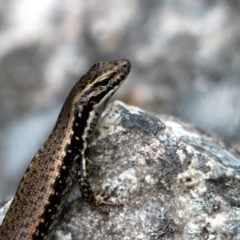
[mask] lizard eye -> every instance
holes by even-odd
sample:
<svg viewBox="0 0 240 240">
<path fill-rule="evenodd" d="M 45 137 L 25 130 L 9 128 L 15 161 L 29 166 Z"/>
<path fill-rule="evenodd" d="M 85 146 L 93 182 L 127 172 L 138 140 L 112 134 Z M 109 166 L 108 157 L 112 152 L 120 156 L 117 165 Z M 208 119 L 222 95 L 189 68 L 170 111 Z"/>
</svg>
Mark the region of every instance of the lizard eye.
<svg viewBox="0 0 240 240">
<path fill-rule="evenodd" d="M 101 86 L 107 86 L 109 82 L 109 78 L 106 79 L 101 82 Z"/>
</svg>

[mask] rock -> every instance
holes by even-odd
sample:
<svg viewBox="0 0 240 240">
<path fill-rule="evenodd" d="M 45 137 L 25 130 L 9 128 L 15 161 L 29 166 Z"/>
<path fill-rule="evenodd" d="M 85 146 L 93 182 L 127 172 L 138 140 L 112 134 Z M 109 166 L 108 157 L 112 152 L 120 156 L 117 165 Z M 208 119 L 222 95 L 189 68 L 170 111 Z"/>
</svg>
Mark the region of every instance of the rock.
<svg viewBox="0 0 240 240">
<path fill-rule="evenodd" d="M 155 116 L 135 107 L 128 106 L 118 101 L 116 101 L 107 107 L 98 123 L 91 145 L 89 166 L 90 170 L 90 181 L 94 191 L 106 189 L 111 194 L 109 200 L 118 204 L 121 203 L 125 206 L 103 206 L 107 213 L 93 207 L 85 202 L 80 198 L 70 202 L 68 209 L 65 210 L 57 228 L 54 239 L 163 239 L 240 239 L 240 204 L 239 195 L 240 163 L 239 152 L 226 146 L 222 141 L 206 134 L 175 118 L 165 115 Z M 79 194 L 75 187 L 70 198 Z"/>
</svg>

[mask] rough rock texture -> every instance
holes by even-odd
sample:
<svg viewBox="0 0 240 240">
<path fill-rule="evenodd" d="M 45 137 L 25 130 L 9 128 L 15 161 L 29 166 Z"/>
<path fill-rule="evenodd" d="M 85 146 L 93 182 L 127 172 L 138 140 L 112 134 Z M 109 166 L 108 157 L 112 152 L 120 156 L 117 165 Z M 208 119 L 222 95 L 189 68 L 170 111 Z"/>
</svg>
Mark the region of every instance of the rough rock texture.
<svg viewBox="0 0 240 240">
<path fill-rule="evenodd" d="M 174 118 L 162 115 L 155 116 L 137 108 L 125 105 L 117 100 L 107 108 L 99 122 L 92 143 L 90 155 L 91 182 L 94 190 L 106 189 L 111 193 L 110 201 L 124 204 L 124 206 L 102 206 L 109 212 L 107 214 L 89 205 L 79 198 L 68 205 L 57 229 L 55 239 L 173 239 L 219 239 L 240 239 L 240 202 L 239 198 L 240 192 L 240 161 L 238 152 L 225 146 L 223 142 L 199 131 L 189 125 Z M 75 189 L 71 195 L 76 197 L 79 189 Z"/>
</svg>

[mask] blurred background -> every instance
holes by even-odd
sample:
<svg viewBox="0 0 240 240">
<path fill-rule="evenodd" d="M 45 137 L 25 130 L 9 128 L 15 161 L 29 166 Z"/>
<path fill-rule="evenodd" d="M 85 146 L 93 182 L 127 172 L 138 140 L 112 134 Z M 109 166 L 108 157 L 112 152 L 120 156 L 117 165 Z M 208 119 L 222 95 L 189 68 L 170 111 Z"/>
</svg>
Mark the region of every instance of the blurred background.
<svg viewBox="0 0 240 240">
<path fill-rule="evenodd" d="M 129 59 L 132 64 L 131 74 L 114 97 L 125 102 L 156 113 L 164 113 L 174 115 L 230 143 L 239 144 L 240 138 L 240 2 L 236 0 L 171 0 L 160 1 L 154 0 L 123 0 L 119 1 L 103 0 L 73 0 L 69 1 L 45 0 L 40 1 L 24 0 L 0 0 L 0 202 L 7 200 L 13 195 L 22 176 L 34 155 L 49 135 L 64 101 L 75 82 L 97 61 L 102 60 L 111 61 L 123 58 Z"/>
</svg>

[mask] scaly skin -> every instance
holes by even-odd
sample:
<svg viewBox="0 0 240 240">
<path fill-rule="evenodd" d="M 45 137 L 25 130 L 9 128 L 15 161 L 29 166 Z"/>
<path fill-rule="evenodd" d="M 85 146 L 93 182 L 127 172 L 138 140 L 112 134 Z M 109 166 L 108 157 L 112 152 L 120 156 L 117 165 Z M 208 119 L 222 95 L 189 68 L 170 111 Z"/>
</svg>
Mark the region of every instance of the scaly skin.
<svg viewBox="0 0 240 240">
<path fill-rule="evenodd" d="M 107 102 L 129 74 L 131 66 L 129 60 L 119 60 L 114 62 L 98 62 L 77 82 L 66 99 L 53 130 L 49 137 L 34 157 L 22 179 L 12 203 L 6 215 L 0 228 L 0 240 L 11 240 L 50 239 L 55 227 L 67 196 L 73 184 L 74 179 L 78 176 L 81 193 L 85 200 L 96 206 L 99 204 L 95 197 L 88 181 L 87 160 L 88 148 L 92 133 L 101 114 Z"/>
</svg>

